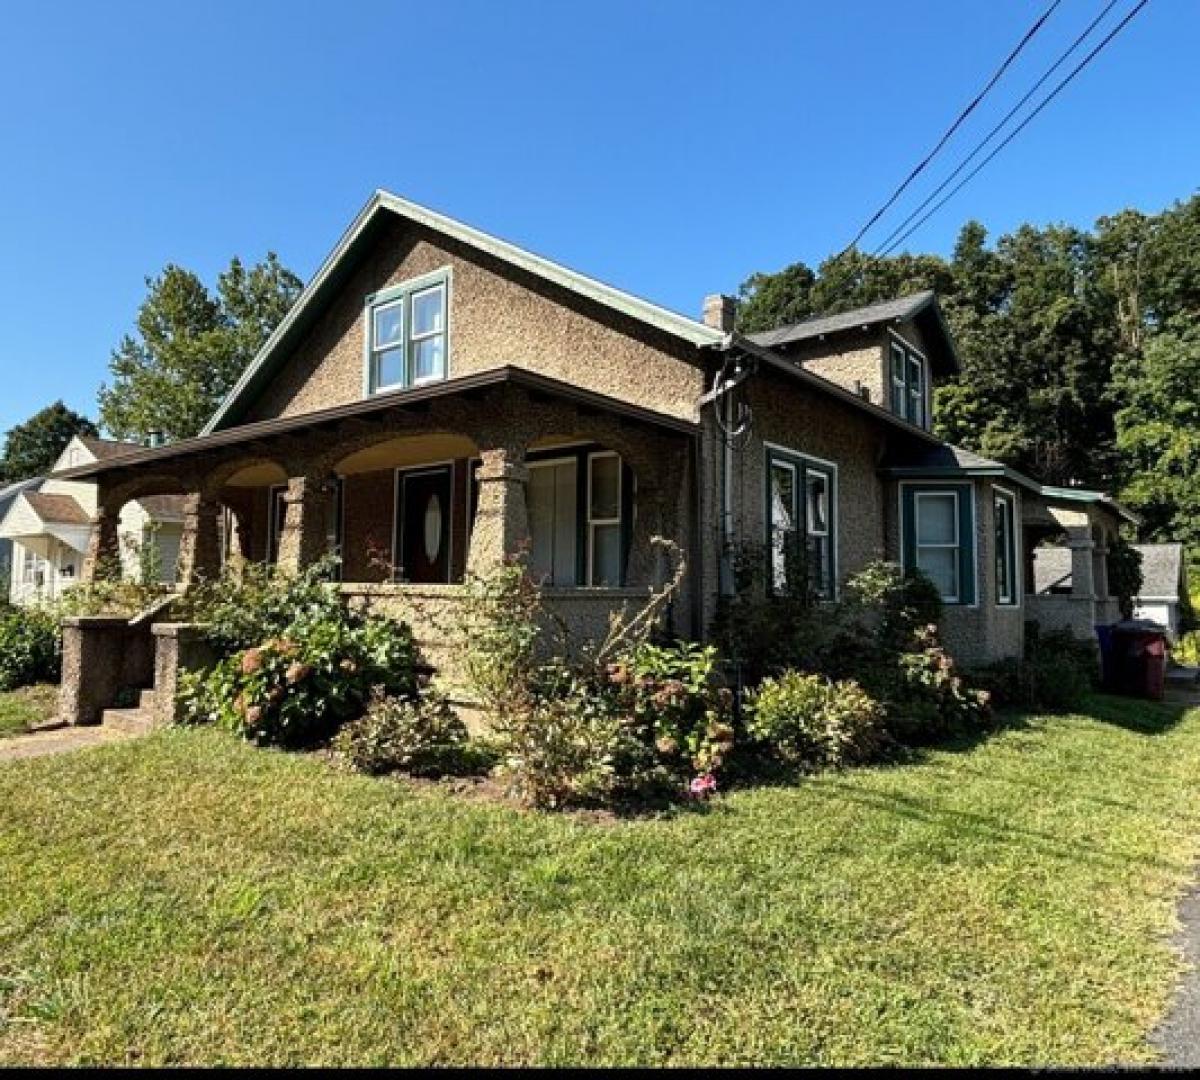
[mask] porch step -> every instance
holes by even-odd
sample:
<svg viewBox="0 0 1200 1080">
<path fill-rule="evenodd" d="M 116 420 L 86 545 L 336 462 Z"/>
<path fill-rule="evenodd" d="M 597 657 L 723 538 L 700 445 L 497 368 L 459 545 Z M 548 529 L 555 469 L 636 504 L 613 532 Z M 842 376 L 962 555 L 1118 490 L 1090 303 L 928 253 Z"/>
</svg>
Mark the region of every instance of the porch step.
<svg viewBox="0 0 1200 1080">
<path fill-rule="evenodd" d="M 150 733 L 155 727 L 154 713 L 148 708 L 140 707 L 119 709 L 115 708 L 105 709 L 102 714 L 102 726 L 107 729 L 121 733 L 134 735 Z"/>
</svg>

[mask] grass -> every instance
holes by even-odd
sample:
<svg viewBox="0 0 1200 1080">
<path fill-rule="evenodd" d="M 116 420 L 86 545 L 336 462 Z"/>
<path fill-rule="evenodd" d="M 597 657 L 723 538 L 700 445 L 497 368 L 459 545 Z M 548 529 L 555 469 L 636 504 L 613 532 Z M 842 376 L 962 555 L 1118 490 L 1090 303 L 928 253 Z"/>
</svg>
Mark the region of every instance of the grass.
<svg viewBox="0 0 1200 1080">
<path fill-rule="evenodd" d="M 253 749 L 214 731 L 169 731 L 138 742 L 0 766 L 0 1063 L 74 1064 L 787 1063 L 1099 1064 L 1147 1060 L 1146 1035 L 1164 1011 L 1178 967 L 1167 938 L 1200 839 L 1200 713 L 1098 697 L 1085 715 L 1028 719 L 978 745 L 939 750 L 899 767 L 864 770 L 720 797 L 707 811 L 603 824 L 522 813 L 437 790 L 339 774 L 317 759 Z"/>
<path fill-rule="evenodd" d="M 57 699 L 58 687 L 54 685 L 39 685 L 6 692 L 0 692 L 0 739 L 26 733 L 34 725 L 45 721 L 53 715 Z"/>
</svg>

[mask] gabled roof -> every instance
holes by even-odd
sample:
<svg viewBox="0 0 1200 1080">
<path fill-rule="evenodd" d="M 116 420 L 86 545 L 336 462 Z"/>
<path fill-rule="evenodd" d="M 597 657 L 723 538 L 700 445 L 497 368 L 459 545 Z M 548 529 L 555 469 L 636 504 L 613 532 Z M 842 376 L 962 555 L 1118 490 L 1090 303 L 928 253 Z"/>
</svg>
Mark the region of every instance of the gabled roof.
<svg viewBox="0 0 1200 1080">
<path fill-rule="evenodd" d="M 768 331 L 747 335 L 754 342 L 768 348 L 785 350 L 792 346 L 810 343 L 832 336 L 874 328 L 880 325 L 915 321 L 930 344 L 931 360 L 940 372 L 956 372 L 961 367 L 934 291 L 926 290 L 911 295 L 866 306 L 836 314 L 814 318 Z"/>
<path fill-rule="evenodd" d="M 395 217 L 421 225 L 556 285 L 697 346 L 718 346 L 725 336 L 711 327 L 592 278 L 451 218 L 380 189 L 369 200 L 299 296 L 295 304 L 259 352 L 201 433 L 206 435 L 236 423 L 254 396 L 264 387 L 327 301 L 345 280 L 382 221 Z"/>
<path fill-rule="evenodd" d="M 0 512 L 4 509 L 6 505 L 16 498 L 22 491 L 35 490 L 43 483 L 45 478 L 40 476 L 25 479 L 8 485 L 0 489 Z"/>
<path fill-rule="evenodd" d="M 1183 547 L 1181 543 L 1133 545 L 1142 556 L 1143 583 L 1138 598 L 1173 601 L 1179 600 L 1184 570 Z"/>
</svg>

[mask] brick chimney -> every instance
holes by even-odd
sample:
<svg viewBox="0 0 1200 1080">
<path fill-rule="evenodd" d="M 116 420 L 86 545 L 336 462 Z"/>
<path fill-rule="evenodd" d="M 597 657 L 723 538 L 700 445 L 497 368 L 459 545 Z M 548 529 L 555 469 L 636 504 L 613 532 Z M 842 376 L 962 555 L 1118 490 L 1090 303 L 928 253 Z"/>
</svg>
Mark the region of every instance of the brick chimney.
<svg viewBox="0 0 1200 1080">
<path fill-rule="evenodd" d="M 713 329 L 728 333 L 733 331 L 737 307 L 736 300 L 732 297 L 721 294 L 713 294 L 705 297 L 703 307 L 702 322 Z"/>
</svg>

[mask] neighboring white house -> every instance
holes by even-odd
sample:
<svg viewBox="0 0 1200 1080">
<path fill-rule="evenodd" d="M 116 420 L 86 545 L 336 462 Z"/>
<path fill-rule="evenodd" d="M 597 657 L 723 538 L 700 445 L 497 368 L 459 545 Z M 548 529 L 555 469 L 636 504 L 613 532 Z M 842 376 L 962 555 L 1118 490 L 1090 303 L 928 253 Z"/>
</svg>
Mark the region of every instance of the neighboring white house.
<svg viewBox="0 0 1200 1080">
<path fill-rule="evenodd" d="M 79 579 L 97 505 L 96 486 L 87 481 L 57 479 L 55 474 L 64 469 L 90 464 L 128 451 L 139 444 L 77 436 L 69 442 L 48 476 L 37 486 L 20 491 L 0 520 L 0 539 L 12 542 L 10 597 L 17 604 L 56 599 Z M 182 524 L 182 498 L 178 496 L 154 496 L 131 501 L 121 510 L 119 530 L 123 576 L 130 578 L 140 577 L 144 565 L 153 567 L 162 582 L 172 584 L 175 578 Z M 154 542 L 153 558 L 143 558 L 148 542 Z"/>
<path fill-rule="evenodd" d="M 1136 550 L 1142 554 L 1143 585 L 1135 605 L 1134 618 L 1150 620 L 1166 627 L 1170 640 L 1177 640 L 1180 634 L 1183 617 L 1188 601 L 1186 566 L 1182 543 L 1136 545 Z"/>
</svg>

